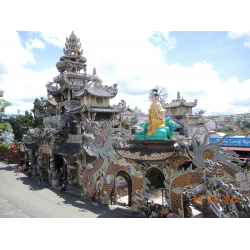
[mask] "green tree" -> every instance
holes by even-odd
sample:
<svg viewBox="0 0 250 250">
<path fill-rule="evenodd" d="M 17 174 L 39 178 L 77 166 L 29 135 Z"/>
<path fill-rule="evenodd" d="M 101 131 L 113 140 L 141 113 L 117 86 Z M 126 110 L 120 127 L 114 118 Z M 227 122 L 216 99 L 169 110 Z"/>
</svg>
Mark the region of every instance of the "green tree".
<svg viewBox="0 0 250 250">
<path fill-rule="evenodd" d="M 18 142 L 21 142 L 24 134 L 27 134 L 28 130 L 35 127 L 35 121 L 32 115 L 32 113 L 30 113 L 27 111 L 25 111 L 25 115 L 23 116 L 14 117 L 10 117 L 9 122 L 11 124 L 13 131 L 14 135 L 14 139 Z"/>
<path fill-rule="evenodd" d="M 5 108 L 11 105 L 11 103 L 7 101 L 3 98 L 4 94 L 4 91 L 2 90 L 0 90 L 0 116 L 1 114 L 0 121 L 0 133 L 7 130 L 11 131 L 12 129 L 9 123 L 5 121 L 2 120 L 2 114 L 5 110 Z"/>
<path fill-rule="evenodd" d="M 7 101 L 3 98 L 4 92 L 3 90 L 0 90 L 0 110 L 1 116 L 2 114 L 5 110 L 5 108 L 11 105 L 11 103 Z"/>
<path fill-rule="evenodd" d="M 35 118 L 35 111 L 38 110 L 41 114 L 45 114 L 45 108 L 42 107 L 41 104 L 40 100 L 36 98 L 33 104 L 33 109 L 30 110 L 34 113 L 33 114 Z M 40 127 L 38 126 L 42 125 L 42 120 L 35 120 L 35 124 L 33 125 L 36 127 Z"/>
<path fill-rule="evenodd" d="M 41 114 L 45 114 L 45 108 L 42 107 L 41 104 L 40 100 L 36 98 L 33 104 L 33 109 L 30 110 L 34 113 L 35 116 L 35 110 L 38 110 Z"/>
<path fill-rule="evenodd" d="M 24 116 L 12 117 L 9 119 L 9 123 L 11 124 L 13 131 L 14 135 L 14 139 L 19 142 L 23 141 L 22 140 L 23 135 L 27 133 L 30 128 L 34 128 L 38 127 L 42 124 L 42 120 L 38 120 L 34 118 L 35 116 L 35 110 L 38 110 L 41 114 L 45 114 L 45 110 L 41 105 L 40 101 L 36 98 L 33 104 L 33 109 L 31 109 L 34 115 L 33 115 L 27 111 L 25 111 L 25 115 Z"/>
<path fill-rule="evenodd" d="M 12 131 L 12 127 L 11 126 L 8 122 L 4 121 L 1 119 L 0 122 L 0 132 L 8 131 Z"/>
<path fill-rule="evenodd" d="M 0 144 L 0 155 L 4 155 L 3 154 L 8 152 L 11 151 L 6 144 Z"/>
</svg>

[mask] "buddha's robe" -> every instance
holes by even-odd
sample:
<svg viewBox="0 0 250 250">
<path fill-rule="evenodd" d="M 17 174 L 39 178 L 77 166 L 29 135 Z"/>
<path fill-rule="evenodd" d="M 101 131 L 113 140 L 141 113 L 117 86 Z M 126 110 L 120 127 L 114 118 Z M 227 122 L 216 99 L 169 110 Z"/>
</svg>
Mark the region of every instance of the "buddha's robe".
<svg viewBox="0 0 250 250">
<path fill-rule="evenodd" d="M 157 128 L 161 128 L 165 126 L 166 125 L 165 120 L 166 119 L 162 119 L 158 118 L 158 117 L 156 113 L 156 108 L 158 105 L 159 109 L 159 114 L 164 114 L 164 110 L 163 110 L 161 105 L 158 101 L 155 106 L 154 108 L 152 103 L 149 110 L 149 112 L 148 116 L 147 125 L 149 128 L 150 124 L 152 127 L 148 133 L 147 131 L 147 136 L 152 136 L 155 132 Z M 147 127 L 148 132 L 149 130 Z"/>
</svg>

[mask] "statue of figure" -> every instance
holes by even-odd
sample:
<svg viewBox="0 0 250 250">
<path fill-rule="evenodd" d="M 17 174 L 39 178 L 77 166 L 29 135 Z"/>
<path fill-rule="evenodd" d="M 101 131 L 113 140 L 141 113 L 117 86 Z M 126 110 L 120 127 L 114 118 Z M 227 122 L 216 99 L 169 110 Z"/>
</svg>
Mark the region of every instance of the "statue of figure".
<svg viewBox="0 0 250 250">
<path fill-rule="evenodd" d="M 148 120 L 145 121 L 140 123 L 137 128 L 135 132 L 135 139 L 138 140 L 161 140 L 172 139 L 173 137 L 174 132 L 177 128 L 177 123 L 173 121 L 169 116 L 165 118 L 164 114 L 164 110 L 163 110 L 161 105 L 158 101 L 159 95 L 156 89 L 155 88 L 152 92 L 151 97 L 152 103 L 149 110 Z"/>
<path fill-rule="evenodd" d="M 147 123 L 147 136 L 152 136 L 155 132 L 157 128 L 161 128 L 165 126 L 166 125 L 165 121 L 164 110 L 163 110 L 161 105 L 158 101 L 159 95 L 157 89 L 153 89 L 151 96 L 151 99 L 152 103 L 149 110 L 148 120 L 146 121 Z"/>
</svg>

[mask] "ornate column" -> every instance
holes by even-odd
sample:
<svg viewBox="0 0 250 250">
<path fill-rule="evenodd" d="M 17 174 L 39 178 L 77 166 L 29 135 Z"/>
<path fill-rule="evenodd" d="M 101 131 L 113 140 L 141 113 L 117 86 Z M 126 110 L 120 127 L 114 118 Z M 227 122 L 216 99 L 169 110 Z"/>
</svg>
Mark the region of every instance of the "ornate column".
<svg viewBox="0 0 250 250">
<path fill-rule="evenodd" d="M 41 175 L 42 169 L 42 158 L 43 152 L 40 148 L 38 151 L 37 158 L 37 175 Z"/>
<path fill-rule="evenodd" d="M 80 161 L 80 177 L 82 181 L 83 184 L 83 178 L 84 172 L 86 168 L 85 165 L 86 167 L 86 156 L 84 152 L 82 152 L 82 159 Z"/>
<path fill-rule="evenodd" d="M 71 101 L 71 95 L 70 91 L 72 90 L 68 89 L 68 101 Z"/>
<path fill-rule="evenodd" d="M 95 121 L 95 117 L 97 113 L 95 112 L 93 112 L 92 115 L 92 121 Z"/>
<path fill-rule="evenodd" d="M 75 168 L 74 163 L 75 159 L 70 157 L 63 157 L 64 161 L 67 166 L 67 176 L 68 186 L 69 188 L 73 187 L 73 183 L 76 176 L 76 166 Z"/>
<path fill-rule="evenodd" d="M 55 158 L 52 153 L 49 158 L 50 158 L 50 166 L 48 170 L 49 178 L 50 182 L 52 186 L 58 186 L 59 184 L 59 174 L 56 174 L 55 159 Z"/>
<path fill-rule="evenodd" d="M 81 133 L 81 125 L 76 125 L 77 129 L 77 134 L 80 135 Z"/>
<path fill-rule="evenodd" d="M 35 176 L 37 175 L 37 162 L 36 158 L 37 152 L 36 150 L 32 150 L 31 157 L 31 161 L 32 171 L 32 175 Z"/>
</svg>

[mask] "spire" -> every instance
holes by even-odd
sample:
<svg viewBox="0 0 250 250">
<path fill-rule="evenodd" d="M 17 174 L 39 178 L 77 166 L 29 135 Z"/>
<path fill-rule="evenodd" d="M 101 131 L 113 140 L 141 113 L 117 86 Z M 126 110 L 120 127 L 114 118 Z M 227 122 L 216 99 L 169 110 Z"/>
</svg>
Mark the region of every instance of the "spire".
<svg viewBox="0 0 250 250">
<path fill-rule="evenodd" d="M 93 69 L 93 74 L 90 78 L 91 81 L 102 83 L 102 81 L 97 75 L 95 65 Z"/>
<path fill-rule="evenodd" d="M 69 37 L 70 38 L 66 38 L 66 40 L 65 47 L 67 47 L 63 50 L 65 55 L 81 55 L 83 54 L 83 50 L 81 49 L 81 45 L 80 40 L 75 34 L 73 30 L 72 32 Z"/>
<path fill-rule="evenodd" d="M 179 102 L 180 98 L 180 93 L 178 89 L 177 95 L 177 99 Z"/>
<path fill-rule="evenodd" d="M 77 38 L 77 37 L 74 32 L 73 30 L 69 38 L 69 39 L 76 40 Z"/>
</svg>

